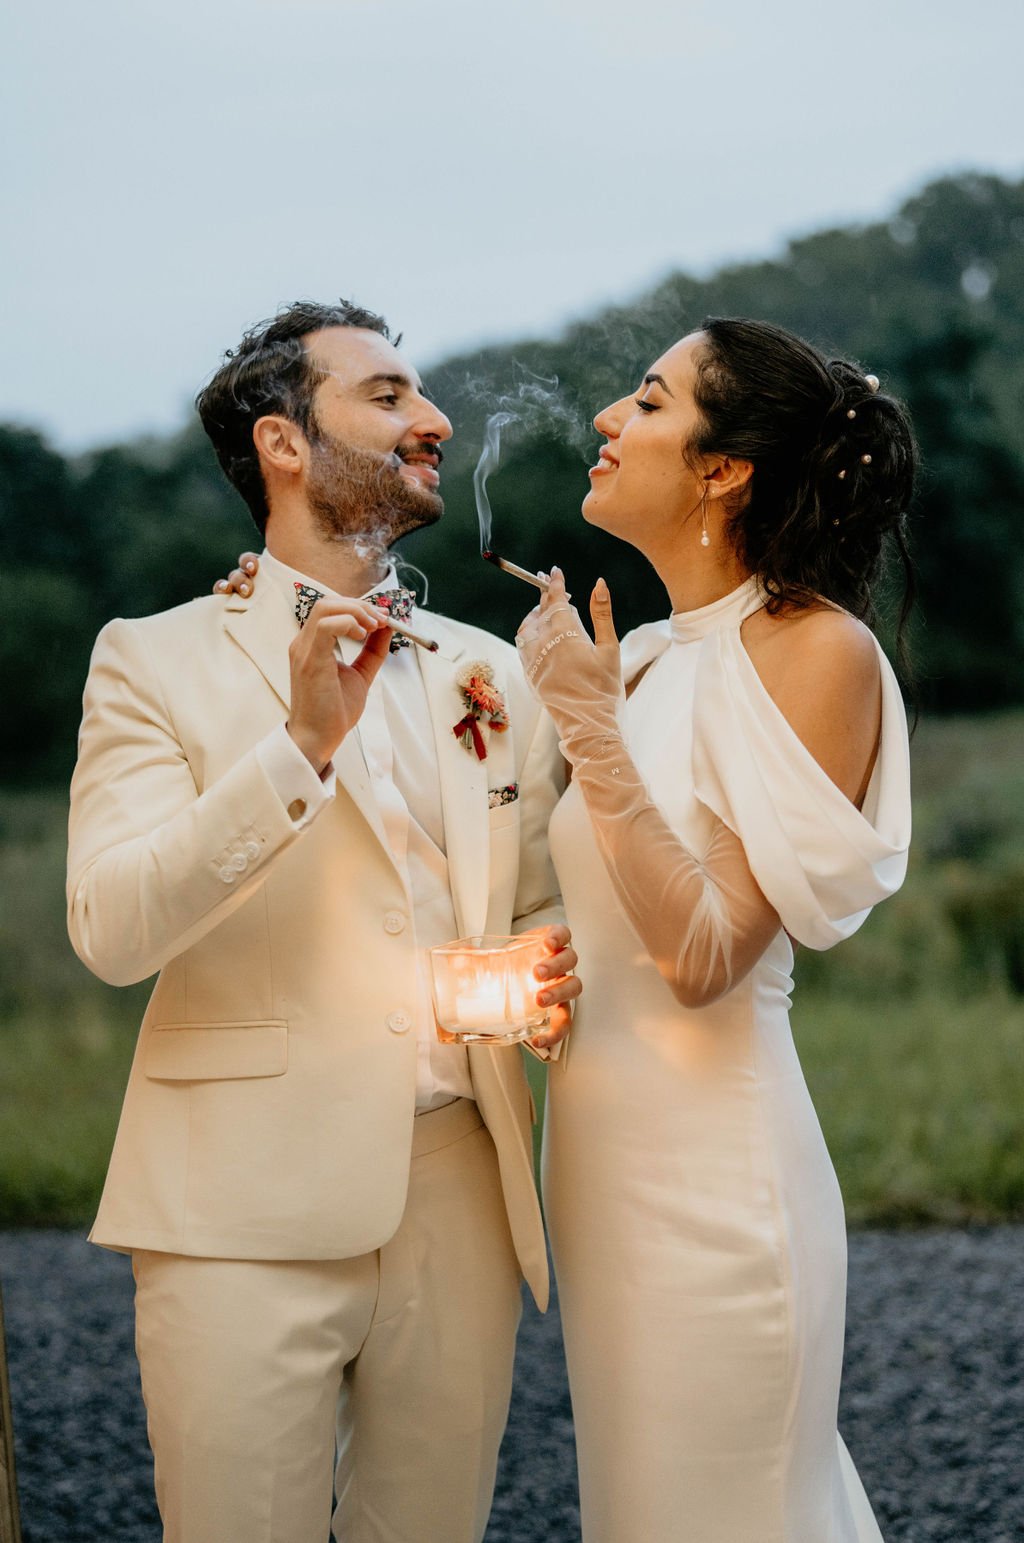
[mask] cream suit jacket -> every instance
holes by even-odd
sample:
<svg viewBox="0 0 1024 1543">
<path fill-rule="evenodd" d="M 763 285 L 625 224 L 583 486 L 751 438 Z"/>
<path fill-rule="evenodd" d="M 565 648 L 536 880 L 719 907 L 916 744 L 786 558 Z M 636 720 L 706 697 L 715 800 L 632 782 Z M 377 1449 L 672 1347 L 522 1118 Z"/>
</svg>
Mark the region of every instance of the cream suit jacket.
<svg viewBox="0 0 1024 1543">
<path fill-rule="evenodd" d="M 160 972 L 144 1018 L 92 1241 L 111 1247 L 239 1259 L 345 1258 L 372 1251 L 394 1235 L 404 1211 L 415 1099 L 417 990 L 414 931 L 405 889 L 390 853 L 356 733 L 339 746 L 335 798 L 302 832 L 261 766 L 254 747 L 286 718 L 293 619 L 275 586 L 261 583 L 252 598 L 211 596 L 146 619 L 112 621 L 98 637 L 86 689 L 78 766 L 72 784 L 68 889 L 69 933 L 80 958 L 108 983 L 127 984 Z M 460 935 L 524 930 L 562 919 L 545 832 L 562 780 L 554 730 L 525 685 L 514 649 L 479 629 L 419 611 L 415 623 L 441 645 L 435 655 L 417 649 L 432 718 L 441 779 L 451 886 Z M 512 1234 L 523 1272 L 541 1306 L 547 1297 L 546 1255 L 531 1162 L 531 1101 L 519 1050 L 472 1048 L 470 1061 L 476 1099 L 496 1146 Z M 488 757 L 481 763 L 451 732 L 465 711 L 455 677 L 474 658 L 490 662 L 509 709 L 508 733 L 488 734 Z M 519 783 L 520 798 L 489 810 L 488 789 Z"/>
</svg>

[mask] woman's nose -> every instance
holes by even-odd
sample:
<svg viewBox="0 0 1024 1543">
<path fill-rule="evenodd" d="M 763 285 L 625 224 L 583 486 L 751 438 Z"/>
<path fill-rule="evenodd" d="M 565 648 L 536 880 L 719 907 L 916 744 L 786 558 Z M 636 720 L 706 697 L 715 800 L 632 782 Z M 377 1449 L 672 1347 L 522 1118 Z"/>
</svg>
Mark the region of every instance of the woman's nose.
<svg viewBox="0 0 1024 1543">
<path fill-rule="evenodd" d="M 607 437 L 615 437 L 619 431 L 619 417 L 615 410 L 621 406 L 621 398 L 620 401 L 605 407 L 594 417 L 593 424 L 596 430 Z"/>
</svg>

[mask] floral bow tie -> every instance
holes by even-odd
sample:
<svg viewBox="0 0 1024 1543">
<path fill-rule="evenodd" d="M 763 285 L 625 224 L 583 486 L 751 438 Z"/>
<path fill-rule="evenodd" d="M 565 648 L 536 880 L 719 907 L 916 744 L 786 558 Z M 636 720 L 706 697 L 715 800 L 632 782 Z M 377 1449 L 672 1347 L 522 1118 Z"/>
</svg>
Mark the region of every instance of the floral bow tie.
<svg viewBox="0 0 1024 1543">
<path fill-rule="evenodd" d="M 400 586 L 371 593 L 364 598 L 387 616 L 392 616 L 399 621 L 406 621 L 410 616 L 416 600 L 415 594 L 409 589 Z M 315 603 L 323 596 L 322 592 L 311 586 L 296 581 L 294 587 L 296 592 L 295 615 L 300 627 L 304 626 Z M 409 640 L 393 633 L 390 642 L 390 653 L 409 646 Z"/>
</svg>

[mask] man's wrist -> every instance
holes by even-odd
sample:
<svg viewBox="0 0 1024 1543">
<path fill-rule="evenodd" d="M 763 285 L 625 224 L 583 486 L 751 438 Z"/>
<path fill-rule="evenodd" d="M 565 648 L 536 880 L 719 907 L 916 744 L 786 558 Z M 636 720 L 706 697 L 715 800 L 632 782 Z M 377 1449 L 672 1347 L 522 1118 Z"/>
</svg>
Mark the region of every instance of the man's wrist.
<svg viewBox="0 0 1024 1543">
<path fill-rule="evenodd" d="M 308 743 L 302 735 L 294 730 L 290 722 L 285 725 L 287 733 L 312 767 L 318 778 L 323 779 L 331 764 L 331 755 L 321 755 L 317 748 Z"/>
<path fill-rule="evenodd" d="M 335 794 L 335 775 L 332 763 L 319 778 L 314 765 L 287 731 L 286 725 L 283 721 L 256 746 L 257 758 L 280 801 L 295 826 L 303 830 Z M 293 809 L 301 805 L 301 817 L 297 817 Z"/>
</svg>

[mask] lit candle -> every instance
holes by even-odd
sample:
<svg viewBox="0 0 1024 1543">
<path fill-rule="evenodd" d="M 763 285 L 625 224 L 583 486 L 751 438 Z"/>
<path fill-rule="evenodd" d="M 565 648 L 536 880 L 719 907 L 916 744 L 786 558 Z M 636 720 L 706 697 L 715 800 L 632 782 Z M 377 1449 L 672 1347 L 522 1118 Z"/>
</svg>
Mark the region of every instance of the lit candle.
<svg viewBox="0 0 1024 1543">
<path fill-rule="evenodd" d="M 468 1042 L 508 1044 L 536 1033 L 549 1021 L 549 1012 L 537 1005 L 538 984 L 532 971 L 545 952 L 542 938 L 536 936 L 466 938 L 430 949 L 435 1015 L 443 1037 Z"/>
<path fill-rule="evenodd" d="M 475 980 L 469 989 L 457 992 L 455 999 L 455 1009 L 460 1027 L 464 1029 L 480 1029 L 507 1025 L 507 1000 L 504 980 L 500 977 L 489 978 L 485 975 Z"/>
</svg>

